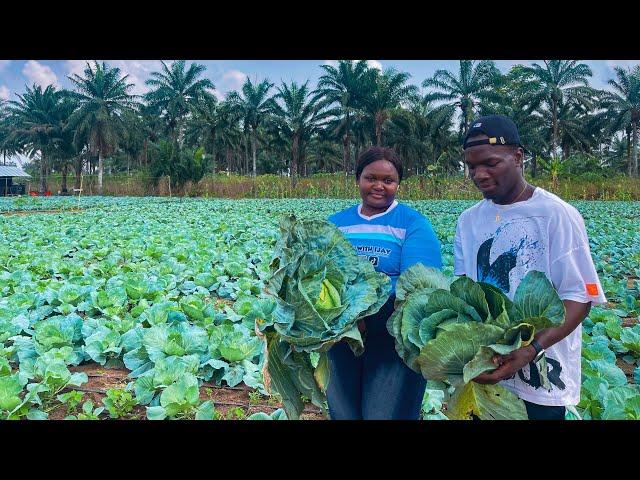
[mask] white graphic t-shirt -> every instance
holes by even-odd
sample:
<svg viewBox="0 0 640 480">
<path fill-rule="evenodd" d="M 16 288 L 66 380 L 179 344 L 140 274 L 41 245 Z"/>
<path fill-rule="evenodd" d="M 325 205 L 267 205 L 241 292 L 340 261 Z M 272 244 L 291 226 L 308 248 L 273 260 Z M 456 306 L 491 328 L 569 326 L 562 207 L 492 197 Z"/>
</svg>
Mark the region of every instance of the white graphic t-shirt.
<svg viewBox="0 0 640 480">
<path fill-rule="evenodd" d="M 521 280 L 531 269 L 543 272 L 552 283 L 562 300 L 571 300 L 583 303 L 606 303 L 591 255 L 584 221 L 576 209 L 555 195 L 537 187 L 529 200 L 507 205 L 500 205 L 485 199 L 462 213 L 457 224 L 454 249 L 454 274 L 496 285 L 512 300 Z M 580 324 L 571 334 L 546 350 L 547 372 L 550 390 L 542 387 L 537 363 L 529 363 L 512 378 L 504 380 L 500 383 L 523 399 L 537 404 L 551 406 L 576 405 L 579 401 L 581 378 L 581 340 L 582 328 Z"/>
</svg>

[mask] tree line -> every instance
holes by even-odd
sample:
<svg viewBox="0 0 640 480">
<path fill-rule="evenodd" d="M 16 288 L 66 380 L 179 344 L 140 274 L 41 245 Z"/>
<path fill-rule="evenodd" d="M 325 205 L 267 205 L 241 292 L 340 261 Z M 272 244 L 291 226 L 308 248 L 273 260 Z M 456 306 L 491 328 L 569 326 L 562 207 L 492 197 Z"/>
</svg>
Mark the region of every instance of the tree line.
<svg viewBox="0 0 640 480">
<path fill-rule="evenodd" d="M 319 65 L 323 71 L 315 89 L 304 83 L 246 79 L 242 87 L 219 100 L 204 65 L 182 61 L 161 64 L 161 71 L 152 72 L 146 83 L 150 90 L 141 96 L 130 93 L 134 86 L 120 70 L 103 62 L 87 63 L 82 75 L 71 74 L 72 90 L 32 85 L 14 100 L 0 103 L 0 156 L 4 159 L 18 152 L 33 158 L 29 168 L 38 170 L 41 192 L 46 191 L 48 173 L 61 172 L 64 192 L 67 188 L 67 174 L 75 173 L 74 188 L 79 188 L 81 173 L 98 175 L 98 193 L 102 193 L 104 169 L 109 173 L 144 171 L 153 179 L 169 175 L 173 186 L 201 179 L 205 174 L 221 171 L 253 176 L 263 173 L 288 174 L 294 187 L 297 177 L 322 172 L 353 172 L 358 154 L 373 144 L 394 147 L 404 159 L 408 174 L 463 174 L 461 140 L 475 116 L 498 113 L 510 116 L 517 123 L 526 151 L 526 167 L 533 177 L 544 171 L 554 176 L 563 171 L 638 175 L 638 125 L 640 118 L 640 66 L 624 69 L 617 66 L 609 90 L 599 90 L 588 85 L 593 73 L 587 65 L 574 60 L 545 60 L 542 64 L 516 65 L 503 75 L 492 61 L 460 60 L 458 71 L 438 70 L 418 87 L 409 83 L 410 75 L 392 68 L 381 70 L 370 67 L 366 61 L 338 61 L 336 65 Z"/>
</svg>

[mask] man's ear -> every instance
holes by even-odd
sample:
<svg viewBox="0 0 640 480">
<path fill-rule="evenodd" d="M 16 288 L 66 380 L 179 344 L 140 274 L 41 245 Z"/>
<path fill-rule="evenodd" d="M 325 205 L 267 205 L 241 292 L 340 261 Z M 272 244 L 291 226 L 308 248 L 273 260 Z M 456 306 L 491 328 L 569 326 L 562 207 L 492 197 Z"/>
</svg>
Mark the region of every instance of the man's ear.
<svg viewBox="0 0 640 480">
<path fill-rule="evenodd" d="M 522 148 L 518 147 L 515 152 L 515 161 L 516 165 L 523 169 L 524 168 L 523 164 L 524 160 L 524 152 Z"/>
</svg>

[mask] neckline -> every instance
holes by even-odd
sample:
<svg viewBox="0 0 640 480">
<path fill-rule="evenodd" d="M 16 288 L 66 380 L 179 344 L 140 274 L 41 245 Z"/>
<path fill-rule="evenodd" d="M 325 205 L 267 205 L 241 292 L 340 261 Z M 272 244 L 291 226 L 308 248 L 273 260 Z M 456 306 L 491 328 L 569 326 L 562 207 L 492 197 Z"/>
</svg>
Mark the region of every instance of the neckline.
<svg viewBox="0 0 640 480">
<path fill-rule="evenodd" d="M 516 202 L 509 204 L 504 204 L 506 205 L 496 203 L 492 200 L 486 200 L 493 206 L 498 209 L 504 210 L 515 207 L 521 205 L 526 204 L 531 201 L 539 195 L 540 188 L 534 185 L 534 190 L 530 198 L 526 200 Z"/>
<path fill-rule="evenodd" d="M 394 200 L 390 206 L 385 211 L 378 214 L 375 214 L 371 216 L 367 216 L 362 213 L 362 204 L 359 204 L 357 210 L 358 215 L 362 218 L 369 221 L 380 217 L 385 215 L 390 212 L 398 205 L 398 201 Z"/>
</svg>

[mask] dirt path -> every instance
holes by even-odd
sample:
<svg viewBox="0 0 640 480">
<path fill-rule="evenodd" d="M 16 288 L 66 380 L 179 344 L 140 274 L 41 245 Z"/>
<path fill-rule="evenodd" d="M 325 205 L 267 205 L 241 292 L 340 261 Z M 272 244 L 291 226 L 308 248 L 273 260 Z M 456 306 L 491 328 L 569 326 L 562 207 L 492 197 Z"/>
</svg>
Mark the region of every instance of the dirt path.
<svg viewBox="0 0 640 480">
<path fill-rule="evenodd" d="M 215 410 L 221 414 L 221 419 L 233 419 L 244 418 L 254 413 L 261 412 L 270 413 L 283 406 L 269 397 L 250 395 L 253 390 L 245 385 L 240 385 L 236 387 L 221 387 L 205 381 L 200 390 L 200 396 L 202 400 L 212 400 L 215 406 Z M 102 400 L 106 395 L 107 389 L 124 389 L 131 380 L 127 378 L 128 370 L 122 369 L 105 368 L 95 363 L 88 363 L 75 367 L 70 367 L 71 372 L 83 372 L 87 374 L 89 380 L 80 387 L 74 387 L 70 388 L 84 393 L 83 401 L 91 399 L 94 404 L 94 408 L 102 405 Z M 325 420 L 321 410 L 314 405 L 307 404 L 301 416 L 301 420 Z M 50 412 L 49 418 L 53 420 L 61 420 L 67 415 L 65 406 L 62 405 Z M 146 419 L 146 408 L 137 404 L 129 419 Z M 106 410 L 100 417 L 109 418 Z"/>
</svg>

